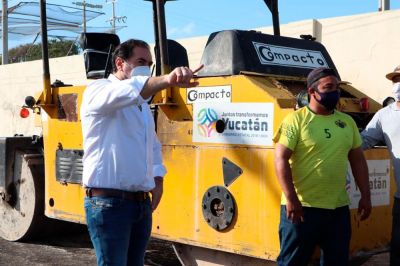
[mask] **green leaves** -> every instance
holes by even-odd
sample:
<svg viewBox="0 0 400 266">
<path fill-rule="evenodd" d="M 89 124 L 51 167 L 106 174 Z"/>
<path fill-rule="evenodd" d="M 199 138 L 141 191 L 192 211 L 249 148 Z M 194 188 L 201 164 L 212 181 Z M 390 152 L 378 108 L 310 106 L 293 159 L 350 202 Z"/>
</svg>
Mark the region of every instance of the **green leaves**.
<svg viewBox="0 0 400 266">
<path fill-rule="evenodd" d="M 24 44 L 19 46 L 18 46 L 9 50 L 9 63 L 13 63 L 29 61 L 38 60 L 42 58 L 41 44 Z M 75 55 L 79 53 L 79 49 L 75 42 L 68 40 L 64 40 L 60 41 L 56 39 L 49 40 L 48 46 L 49 48 L 49 58 L 61 57 L 69 55 Z"/>
</svg>

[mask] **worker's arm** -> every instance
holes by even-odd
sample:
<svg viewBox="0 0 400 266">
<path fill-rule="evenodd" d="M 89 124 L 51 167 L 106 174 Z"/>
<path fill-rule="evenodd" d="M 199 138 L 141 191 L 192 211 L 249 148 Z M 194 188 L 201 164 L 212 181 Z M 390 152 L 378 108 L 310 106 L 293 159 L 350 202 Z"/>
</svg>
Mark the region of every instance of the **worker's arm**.
<svg viewBox="0 0 400 266">
<path fill-rule="evenodd" d="M 163 177 L 159 176 L 156 176 L 155 178 L 154 176 L 155 186 L 151 192 L 152 196 L 152 199 L 151 206 L 153 212 L 158 206 L 161 200 L 163 193 Z"/>
<path fill-rule="evenodd" d="M 82 106 L 81 106 L 83 114 L 106 115 L 123 108 L 134 105 L 140 105 L 144 101 L 140 94 L 144 83 L 147 81 L 148 77 L 136 77 L 133 79 L 128 79 L 117 82 L 113 82 L 108 79 L 103 79 L 97 80 L 89 84 L 83 95 Z"/>
<path fill-rule="evenodd" d="M 167 172 L 165 167 L 163 164 L 161 148 L 161 145 L 159 140 L 155 131 L 152 132 L 153 142 L 153 170 L 155 185 L 154 189 L 151 191 L 152 197 L 152 202 L 151 206 L 153 211 L 156 209 L 162 197 L 163 193 L 163 178 Z"/>
<path fill-rule="evenodd" d="M 274 160 L 276 174 L 282 190 L 285 196 L 287 202 L 286 206 L 286 210 L 287 218 L 293 222 L 291 223 L 297 223 L 304 220 L 304 216 L 302 206 L 299 200 L 296 192 L 294 186 L 293 182 L 291 169 L 289 164 L 289 160 L 293 152 L 290 149 L 279 143 L 277 143 L 275 149 L 275 162 Z"/>
<path fill-rule="evenodd" d="M 172 72 L 166 75 L 155 77 L 150 77 L 147 81 L 142 90 L 140 94 L 145 100 L 160 91 L 169 87 L 180 87 L 187 88 L 197 86 L 199 82 L 192 82 L 191 80 L 196 72 L 197 72 L 203 68 L 203 65 L 200 65 L 198 68 L 192 71 L 189 67 L 179 67 L 175 68 Z"/>
<path fill-rule="evenodd" d="M 157 77 L 149 77 L 139 76 L 117 82 L 113 82 L 109 80 L 105 79 L 98 80 L 89 84 L 84 94 L 82 104 L 82 111 L 83 115 L 88 114 L 101 114 L 99 115 L 109 114 L 119 109 L 134 105 L 139 105 L 143 103 L 144 99 L 148 99 L 159 91 L 174 86 L 189 88 L 188 87 L 198 86 L 198 82 L 190 82 L 196 72 L 204 66 L 202 65 L 193 71 L 186 67 L 177 67 L 169 74 Z"/>
<path fill-rule="evenodd" d="M 368 166 L 363 153 L 361 147 L 350 150 L 348 157 L 351 167 L 354 178 L 357 185 L 361 193 L 361 197 L 359 201 L 358 212 L 362 221 L 368 218 L 371 212 L 371 199 L 370 194 L 369 179 Z"/>
<path fill-rule="evenodd" d="M 380 112 L 378 111 L 373 117 L 365 129 L 361 132 L 362 142 L 362 147 L 364 150 L 369 149 L 381 142 L 384 142 L 384 136 L 381 125 L 380 118 Z"/>
</svg>

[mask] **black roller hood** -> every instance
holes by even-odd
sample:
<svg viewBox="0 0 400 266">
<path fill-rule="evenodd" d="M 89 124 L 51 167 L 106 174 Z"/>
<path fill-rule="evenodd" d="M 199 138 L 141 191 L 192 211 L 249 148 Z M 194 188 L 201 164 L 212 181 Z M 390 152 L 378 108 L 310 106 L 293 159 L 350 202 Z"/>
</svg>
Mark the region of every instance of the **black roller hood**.
<svg viewBox="0 0 400 266">
<path fill-rule="evenodd" d="M 197 76 L 215 76 L 238 75 L 242 71 L 297 77 L 306 77 L 311 70 L 317 67 L 331 67 L 339 75 L 333 62 L 326 49 L 321 43 L 313 41 L 286 37 L 265 34 L 254 31 L 229 30 L 212 33 L 207 42 L 201 61 L 204 67 Z"/>
</svg>

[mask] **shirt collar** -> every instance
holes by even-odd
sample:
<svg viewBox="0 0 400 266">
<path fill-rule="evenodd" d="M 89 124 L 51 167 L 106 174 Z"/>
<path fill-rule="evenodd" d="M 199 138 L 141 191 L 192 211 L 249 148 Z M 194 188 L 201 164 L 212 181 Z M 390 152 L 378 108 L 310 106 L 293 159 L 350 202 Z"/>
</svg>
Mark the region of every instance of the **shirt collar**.
<svg viewBox="0 0 400 266">
<path fill-rule="evenodd" d="M 120 81 L 115 75 L 111 73 L 108 77 L 108 81 L 109 80 L 113 82 Z"/>
<path fill-rule="evenodd" d="M 398 101 L 397 101 L 393 103 L 393 109 L 396 111 L 400 111 L 400 108 L 398 104 Z"/>
</svg>

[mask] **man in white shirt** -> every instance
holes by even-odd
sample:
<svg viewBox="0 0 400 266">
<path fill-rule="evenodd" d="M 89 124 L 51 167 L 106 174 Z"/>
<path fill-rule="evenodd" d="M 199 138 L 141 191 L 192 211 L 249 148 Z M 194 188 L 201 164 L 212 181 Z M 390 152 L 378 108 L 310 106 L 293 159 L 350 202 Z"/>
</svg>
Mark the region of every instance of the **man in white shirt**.
<svg viewBox="0 0 400 266">
<path fill-rule="evenodd" d="M 88 85 L 84 93 L 80 112 L 82 125 L 84 153 L 83 162 L 84 166 L 83 177 L 83 184 L 86 189 L 85 208 L 87 223 L 92 242 L 95 248 L 98 265 L 143 265 L 145 249 L 151 233 L 152 213 L 159 203 L 163 192 L 163 176 L 167 173 L 162 161 L 161 146 L 156 135 L 153 117 L 146 100 L 156 93 L 168 87 L 190 87 L 197 86 L 198 82 L 191 82 L 193 76 L 202 66 L 193 71 L 186 67 L 178 67 L 167 75 L 156 77 L 150 77 L 150 67 L 153 63 L 149 47 L 147 43 L 143 41 L 131 39 L 118 46 L 113 55 L 113 73 L 106 79 L 97 80 Z"/>
<path fill-rule="evenodd" d="M 385 143 L 391 156 L 394 169 L 394 174 L 397 190 L 394 195 L 394 203 L 392 213 L 392 231 L 391 240 L 390 263 L 391 266 L 396 266 L 400 265 L 400 133 L 400 65 L 395 68 L 393 72 L 387 73 L 386 78 L 393 82 L 392 92 L 396 101 L 379 110 L 374 116 L 367 126 L 365 130 L 361 133 L 363 141 L 362 147 L 365 149 L 371 148 L 379 143 Z"/>
</svg>

